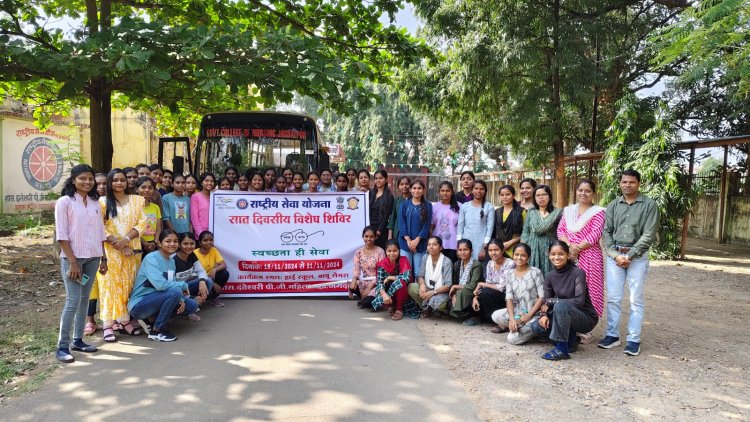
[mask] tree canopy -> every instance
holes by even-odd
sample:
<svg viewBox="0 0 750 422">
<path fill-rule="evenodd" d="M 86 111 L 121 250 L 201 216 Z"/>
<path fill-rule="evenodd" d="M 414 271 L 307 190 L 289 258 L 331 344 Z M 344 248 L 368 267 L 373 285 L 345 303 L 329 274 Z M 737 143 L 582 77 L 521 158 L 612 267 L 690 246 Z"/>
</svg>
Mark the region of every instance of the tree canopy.
<svg viewBox="0 0 750 422">
<path fill-rule="evenodd" d="M 602 133 L 615 114 L 614 104 L 624 94 L 653 86 L 661 77 L 653 74 L 650 62 L 654 52 L 645 47 L 650 33 L 677 15 L 684 2 L 674 1 L 580 1 L 569 3 L 558 0 L 486 1 L 425 0 L 417 3 L 417 11 L 426 22 L 426 37 L 445 53 L 427 66 L 416 66 L 402 76 L 401 87 L 418 87 L 405 91 L 408 99 L 422 109 L 450 120 L 469 122 L 480 131 L 487 142 L 508 145 L 531 165 L 541 165 L 555 157 L 558 182 L 565 179 L 561 158 L 579 147 L 595 150 L 599 148 Z M 558 192 L 560 200 L 566 196 Z M 557 183 L 562 190 L 564 183 Z"/>
<path fill-rule="evenodd" d="M 91 112 L 92 151 L 94 166 L 108 169 L 112 155 L 110 116 L 112 104 L 157 112 L 165 127 L 192 124 L 201 113 L 223 109 L 251 109 L 259 103 L 269 106 L 279 101 L 290 101 L 295 92 L 309 96 L 339 111 L 368 100 L 367 91 L 356 89 L 368 80 L 388 80 L 395 66 L 403 66 L 429 54 L 429 48 L 400 29 L 380 22 L 378 18 L 386 13 L 392 17 L 401 5 L 400 0 L 379 0 L 371 3 L 343 0 L 288 1 L 282 0 L 238 2 L 234 1 L 128 0 L 0 0 L 0 92 L 24 99 L 37 107 L 37 115 L 42 125 L 48 115 L 65 112 L 72 105 L 89 105 Z M 66 30 L 59 24 L 61 20 L 73 29 Z"/>
</svg>

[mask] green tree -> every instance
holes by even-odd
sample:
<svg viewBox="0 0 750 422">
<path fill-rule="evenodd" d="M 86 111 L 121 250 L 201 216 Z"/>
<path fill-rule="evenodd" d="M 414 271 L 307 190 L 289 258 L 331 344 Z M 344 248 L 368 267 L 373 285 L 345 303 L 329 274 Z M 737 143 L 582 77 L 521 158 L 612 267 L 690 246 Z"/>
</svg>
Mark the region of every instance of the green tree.
<svg viewBox="0 0 750 422">
<path fill-rule="evenodd" d="M 371 98 L 370 102 L 362 103 L 344 113 L 329 108 L 319 109 L 317 114 L 323 121 L 326 142 L 344 145 L 347 157 L 347 166 L 376 168 L 380 164 L 402 165 L 416 164 L 421 161 L 420 150 L 423 142 L 420 123 L 411 110 L 392 89 L 385 85 L 366 84 L 360 89 L 368 91 L 364 95 Z M 295 101 L 299 107 L 311 111 L 313 107 L 304 99 Z"/>
<path fill-rule="evenodd" d="M 340 0 L 326 1 L 250 0 L 246 2 L 197 0 L 188 2 L 177 0 L 0 0 L 0 93 L 23 99 L 35 106 L 39 124 L 44 125 L 52 114 L 63 113 L 73 104 L 90 108 L 93 164 L 98 168 L 110 167 L 112 151 L 110 116 L 112 105 L 127 106 L 156 113 L 165 128 L 194 125 L 201 113 L 221 109 L 251 109 L 261 102 L 266 106 L 291 101 L 294 91 L 312 97 L 339 110 L 368 99 L 366 90 L 358 90 L 366 80 L 387 81 L 394 67 L 404 65 L 430 52 L 425 46 L 408 35 L 405 30 L 381 24 L 377 18 L 384 14 L 393 15 L 402 3 L 398 0 L 381 0 L 370 3 Z M 67 32 L 49 23 L 62 18 L 75 27 Z"/>
<path fill-rule="evenodd" d="M 683 128 L 694 136 L 707 137 L 720 137 L 750 134 L 750 34 L 750 2 L 746 0 L 701 0 L 685 9 L 678 20 L 652 37 L 654 51 L 659 52 L 653 62 L 660 67 L 677 67 L 680 71 L 669 87 L 673 113 Z M 746 157 L 740 165 L 746 172 L 750 167 L 750 144 L 735 147 Z M 746 187 L 750 189 L 750 178 L 746 178 Z"/>
<path fill-rule="evenodd" d="M 681 154 L 676 145 L 680 140 L 679 131 L 667 111 L 667 106 L 662 102 L 655 107 L 651 104 L 645 104 L 632 96 L 626 96 L 619 102 L 620 110 L 607 132 L 608 145 L 601 163 L 602 178 L 600 188 L 602 195 L 601 204 L 605 206 L 621 194 L 619 187 L 619 178 L 622 171 L 629 168 L 633 168 L 641 173 L 641 192 L 656 201 L 660 214 L 660 224 L 656 241 L 651 252 L 655 257 L 672 259 L 679 256 L 682 217 L 691 210 L 696 198 L 695 192 L 687 187 L 688 175 L 684 172 L 680 163 Z M 652 126 L 644 129 L 644 124 L 649 120 L 653 122 Z M 650 107 L 651 113 L 646 112 Z"/>
<path fill-rule="evenodd" d="M 684 6 L 685 1 L 581 1 L 570 3 L 557 0 L 495 0 L 489 1 L 425 0 L 417 3 L 416 10 L 426 22 L 426 37 L 444 49 L 444 54 L 438 59 L 413 68 L 403 74 L 400 84 L 410 102 L 420 109 L 452 122 L 469 122 L 487 143 L 509 145 L 516 154 L 523 155 L 531 165 L 542 165 L 555 158 L 558 198 L 564 201 L 565 195 L 563 156 L 583 147 L 593 150 L 601 149 L 601 122 L 610 122 L 615 113 L 614 103 L 626 93 L 653 86 L 661 76 L 647 80 L 651 70 L 650 62 L 653 52 L 644 48 L 643 41 L 652 30 L 665 24 Z"/>
</svg>

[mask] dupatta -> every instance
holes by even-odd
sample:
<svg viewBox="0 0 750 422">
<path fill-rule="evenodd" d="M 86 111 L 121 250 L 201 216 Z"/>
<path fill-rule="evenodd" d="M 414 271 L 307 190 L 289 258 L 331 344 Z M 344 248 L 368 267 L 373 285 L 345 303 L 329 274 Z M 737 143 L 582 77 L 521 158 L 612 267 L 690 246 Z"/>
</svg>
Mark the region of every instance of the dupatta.
<svg viewBox="0 0 750 422">
<path fill-rule="evenodd" d="M 388 257 L 383 258 L 382 260 L 377 263 L 377 266 L 381 268 L 385 271 L 390 275 L 394 276 L 398 276 L 407 272 L 409 272 L 409 277 L 407 282 L 411 282 L 411 267 L 408 259 L 404 256 L 400 256 L 397 263 L 393 263 Z"/>
</svg>

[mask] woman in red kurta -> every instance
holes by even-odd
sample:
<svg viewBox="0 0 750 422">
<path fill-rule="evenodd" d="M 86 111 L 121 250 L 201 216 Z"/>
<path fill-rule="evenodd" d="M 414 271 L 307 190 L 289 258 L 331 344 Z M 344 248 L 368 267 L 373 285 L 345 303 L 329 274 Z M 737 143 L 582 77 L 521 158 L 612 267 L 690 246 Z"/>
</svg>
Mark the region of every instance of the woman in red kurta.
<svg viewBox="0 0 750 422">
<path fill-rule="evenodd" d="M 565 208 L 557 230 L 558 239 L 570 244 L 571 258 L 577 261 L 577 265 L 585 272 L 590 297 L 598 316 L 602 316 L 604 301 L 603 255 L 600 245 L 600 241 L 605 221 L 605 209 L 593 204 L 593 200 L 596 187 L 592 181 L 584 179 L 579 182 L 577 189 L 577 203 Z"/>
</svg>

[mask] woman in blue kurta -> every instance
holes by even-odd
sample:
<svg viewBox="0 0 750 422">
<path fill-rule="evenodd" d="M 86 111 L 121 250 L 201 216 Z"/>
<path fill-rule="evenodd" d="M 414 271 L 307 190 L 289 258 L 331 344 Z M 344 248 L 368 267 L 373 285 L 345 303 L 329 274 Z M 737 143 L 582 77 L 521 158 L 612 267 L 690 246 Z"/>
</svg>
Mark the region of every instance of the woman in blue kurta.
<svg viewBox="0 0 750 422">
<path fill-rule="evenodd" d="M 485 249 L 493 235 L 495 219 L 495 210 L 491 203 L 486 201 L 487 185 L 482 179 L 474 181 L 472 192 L 473 199 L 461 205 L 458 222 L 457 235 L 457 240 L 466 239 L 470 240 L 473 246 L 472 253 L 472 258 L 484 261 L 486 253 Z"/>
<path fill-rule="evenodd" d="M 399 230 L 398 241 L 401 255 L 407 258 L 410 262 L 412 268 L 421 268 L 421 263 L 426 251 L 429 230 L 432 219 L 432 204 L 424 198 L 426 187 L 424 183 L 420 180 L 415 180 L 411 185 L 411 198 L 404 201 L 401 205 L 399 220 Z"/>
</svg>

